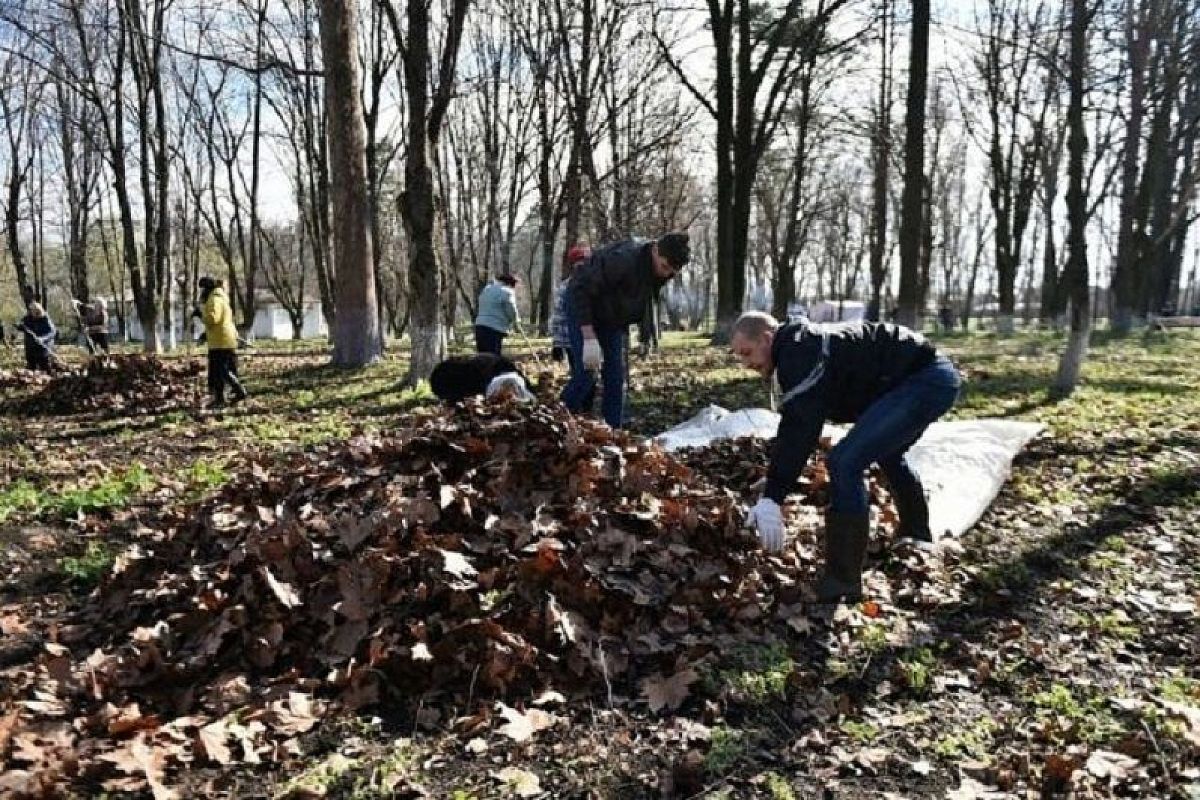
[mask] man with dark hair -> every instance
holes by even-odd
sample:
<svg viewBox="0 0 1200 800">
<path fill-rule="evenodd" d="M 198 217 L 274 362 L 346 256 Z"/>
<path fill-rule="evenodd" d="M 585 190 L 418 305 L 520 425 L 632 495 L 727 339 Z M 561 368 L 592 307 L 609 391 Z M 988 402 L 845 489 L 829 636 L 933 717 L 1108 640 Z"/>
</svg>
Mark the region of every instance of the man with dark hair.
<svg viewBox="0 0 1200 800">
<path fill-rule="evenodd" d="M 482 290 L 478 299 L 478 313 L 475 320 L 476 350 L 480 353 L 492 353 L 498 356 L 502 353 L 503 340 L 514 327 L 520 323 L 516 302 L 515 288 L 518 282 L 516 276 L 509 274 L 502 274 Z"/>
<path fill-rule="evenodd" d="M 207 384 L 213 399 L 210 408 L 222 408 L 225 404 L 225 389 L 227 385 L 233 389 L 235 403 L 245 399 L 248 394 L 239 379 L 236 352 L 238 337 L 230 303 L 220 280 L 205 276 L 198 280 L 201 305 L 193 310 L 193 316 L 201 318 L 204 324 L 208 363 Z"/>
<path fill-rule="evenodd" d="M 821 602 L 861 598 L 861 573 L 869 535 L 869 505 L 862 475 L 872 462 L 881 465 L 900 516 L 900 535 L 920 542 L 932 542 L 924 488 L 905 455 L 929 425 L 951 409 L 962 383 L 955 367 L 916 331 L 890 324 L 872 323 L 811 324 L 805 321 L 781 326 L 769 313 L 747 312 L 735 322 L 730 347 L 742 364 L 768 378 L 776 374 L 781 391 L 780 422 L 773 448 L 764 494 L 748 517 L 767 550 L 780 551 L 784 544 L 782 504 L 817 445 L 825 420 L 856 423 L 827 456 L 830 498 L 825 531 L 825 572 L 815 591 Z"/>
<path fill-rule="evenodd" d="M 596 384 L 595 371 L 600 369 L 603 386 L 602 411 L 605 421 L 616 429 L 624 423 L 625 346 L 629 326 L 640 322 L 663 285 L 678 274 L 690 259 L 688 234 L 675 232 L 650 241 L 633 239 L 615 243 L 596 250 L 576 271 L 570 283 L 566 300 L 566 322 L 572 357 L 571 376 L 562 393 L 561 400 L 573 413 L 582 411 Z"/>
</svg>

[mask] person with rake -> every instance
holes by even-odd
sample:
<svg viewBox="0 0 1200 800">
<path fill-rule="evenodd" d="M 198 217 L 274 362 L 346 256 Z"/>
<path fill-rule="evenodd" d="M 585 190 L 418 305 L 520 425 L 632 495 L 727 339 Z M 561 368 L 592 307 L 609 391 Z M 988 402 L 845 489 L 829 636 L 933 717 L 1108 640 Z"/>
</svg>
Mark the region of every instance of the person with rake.
<svg viewBox="0 0 1200 800">
<path fill-rule="evenodd" d="M 54 347 L 57 330 L 52 321 L 40 303 L 34 301 L 29 303 L 25 317 L 15 327 L 24 334 L 24 352 L 27 369 L 50 372 L 53 367 L 61 364 L 54 353 Z"/>
</svg>

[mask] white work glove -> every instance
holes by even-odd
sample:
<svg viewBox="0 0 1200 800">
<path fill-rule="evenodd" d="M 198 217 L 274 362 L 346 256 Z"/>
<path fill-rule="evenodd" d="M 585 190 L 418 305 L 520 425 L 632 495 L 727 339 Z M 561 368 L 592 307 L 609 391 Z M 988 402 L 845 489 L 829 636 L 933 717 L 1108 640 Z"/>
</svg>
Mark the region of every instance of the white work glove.
<svg viewBox="0 0 1200 800">
<path fill-rule="evenodd" d="M 584 338 L 583 342 L 582 357 L 584 368 L 590 370 L 599 369 L 602 361 L 602 352 L 598 340 L 594 338 Z"/>
<path fill-rule="evenodd" d="M 777 502 L 765 497 L 757 502 L 750 510 L 747 515 L 747 525 L 755 528 L 759 539 L 763 547 L 770 552 L 778 552 L 782 550 L 784 545 L 784 537 L 782 512 Z"/>
</svg>

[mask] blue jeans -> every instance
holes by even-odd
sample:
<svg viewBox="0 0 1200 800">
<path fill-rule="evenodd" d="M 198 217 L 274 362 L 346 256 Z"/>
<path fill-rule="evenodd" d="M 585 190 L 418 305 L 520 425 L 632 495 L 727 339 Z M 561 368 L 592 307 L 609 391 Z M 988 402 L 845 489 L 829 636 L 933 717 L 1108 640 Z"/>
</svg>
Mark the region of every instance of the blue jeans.
<svg viewBox="0 0 1200 800">
<path fill-rule="evenodd" d="M 863 474 L 871 463 L 879 463 L 894 493 L 923 492 L 919 479 L 906 459 L 906 453 L 930 425 L 949 410 L 957 397 L 961 382 L 960 376 L 950 360 L 940 355 L 935 362 L 911 375 L 868 407 L 847 434 L 830 452 L 827 458 L 830 486 L 830 510 L 837 513 L 864 514 L 869 509 Z"/>
<path fill-rule="evenodd" d="M 624 417 L 624 344 L 627 333 L 624 329 L 595 326 L 595 333 L 603 355 L 601 379 L 603 385 L 601 407 L 604 419 L 613 428 L 621 428 Z M 582 330 L 569 303 L 565 318 L 569 339 L 569 362 L 571 375 L 561 394 L 561 400 L 571 412 L 578 413 L 590 410 L 596 389 L 595 374 L 583 368 L 583 337 Z"/>
</svg>

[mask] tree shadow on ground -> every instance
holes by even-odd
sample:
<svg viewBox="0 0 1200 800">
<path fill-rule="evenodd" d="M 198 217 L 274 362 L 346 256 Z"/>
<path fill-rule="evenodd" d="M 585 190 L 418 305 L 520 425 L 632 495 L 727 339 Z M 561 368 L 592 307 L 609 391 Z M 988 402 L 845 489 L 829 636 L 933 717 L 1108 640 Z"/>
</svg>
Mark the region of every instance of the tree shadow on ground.
<svg viewBox="0 0 1200 800">
<path fill-rule="evenodd" d="M 932 609 L 922 617 L 933 641 L 947 644 L 952 654 L 962 642 L 978 642 L 1006 623 L 1030 609 L 1038 597 L 1057 581 L 1078 579 L 1087 571 L 1088 557 L 1105 547 L 1110 537 L 1120 537 L 1155 521 L 1159 509 L 1200 504 L 1200 466 L 1187 466 L 1180 469 L 1155 473 L 1128 493 L 1109 502 L 1092 522 L 1085 524 L 1066 523 L 1062 528 L 1035 532 L 1033 546 L 1019 550 L 974 577 L 962 587 L 961 601 Z M 884 683 L 895 679 L 901 659 L 912 654 L 912 647 L 890 645 L 873 654 L 865 672 L 842 681 L 838 688 L 852 698 L 872 699 Z M 822 684 L 838 675 L 830 666 L 840 656 L 830 648 L 828 637 L 809 636 L 800 647 L 807 658 L 805 666 L 815 672 Z M 1186 642 L 1174 638 L 1149 644 L 1146 648 L 1171 661 L 1187 665 L 1192 657 Z M 825 723 L 813 719 L 791 728 L 796 737 L 822 727 Z M 902 568 L 889 552 L 878 566 L 886 573 L 891 567 Z M 911 699 L 920 700 L 920 693 L 912 693 Z"/>
</svg>

